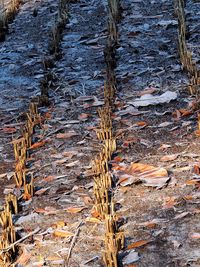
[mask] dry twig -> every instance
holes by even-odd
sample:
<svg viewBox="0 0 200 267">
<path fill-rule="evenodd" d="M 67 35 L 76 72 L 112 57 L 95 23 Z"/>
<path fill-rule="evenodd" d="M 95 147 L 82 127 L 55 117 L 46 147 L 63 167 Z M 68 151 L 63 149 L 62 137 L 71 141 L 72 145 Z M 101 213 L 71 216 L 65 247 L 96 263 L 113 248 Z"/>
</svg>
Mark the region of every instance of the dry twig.
<svg viewBox="0 0 200 267">
<path fill-rule="evenodd" d="M 70 247 L 68 255 L 66 260 L 65 267 L 68 267 L 69 265 L 69 261 L 72 251 L 72 250 L 74 246 L 75 242 L 80 230 L 80 226 L 82 225 L 83 221 L 82 221 L 78 224 L 77 229 L 74 236 L 73 237 Z"/>
<path fill-rule="evenodd" d="M 24 240 L 37 233 L 41 230 L 40 229 L 39 227 L 37 228 L 32 232 L 18 240 L 6 248 L 5 249 L 1 249 L 0 251 L 0 255 L 3 253 L 7 252 L 11 249 L 16 245 L 24 241 Z"/>
</svg>

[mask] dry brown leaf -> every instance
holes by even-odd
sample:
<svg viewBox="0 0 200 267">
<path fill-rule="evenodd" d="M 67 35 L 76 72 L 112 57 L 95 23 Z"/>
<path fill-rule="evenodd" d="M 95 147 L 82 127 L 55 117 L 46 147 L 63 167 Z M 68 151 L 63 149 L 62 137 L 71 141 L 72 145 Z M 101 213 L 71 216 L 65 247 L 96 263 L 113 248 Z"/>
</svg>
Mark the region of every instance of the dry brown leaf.
<svg viewBox="0 0 200 267">
<path fill-rule="evenodd" d="M 60 133 L 55 136 L 59 139 L 66 139 L 70 138 L 74 136 L 75 136 L 79 135 L 74 131 L 72 131 L 74 130 L 70 131 L 66 133 Z"/>
<path fill-rule="evenodd" d="M 4 133 L 9 133 L 7 134 L 15 133 L 17 131 L 16 128 L 10 127 L 4 127 L 6 128 L 2 128 L 1 131 Z"/>
<path fill-rule="evenodd" d="M 55 208 L 51 207 L 47 207 L 43 208 L 37 208 L 33 210 L 37 213 L 41 213 L 45 215 L 53 215 L 57 214 L 57 210 Z"/>
<path fill-rule="evenodd" d="M 7 173 L 2 173 L 4 174 L 0 174 L 0 179 L 6 177 L 7 175 Z"/>
<path fill-rule="evenodd" d="M 171 154 L 173 155 L 168 155 L 164 156 L 159 160 L 163 162 L 171 161 L 175 160 L 178 156 L 177 154 Z"/>
<path fill-rule="evenodd" d="M 58 261 L 62 259 L 61 257 L 57 256 L 48 256 L 46 259 L 46 261 Z"/>
<path fill-rule="evenodd" d="M 123 157 L 119 155 L 115 157 L 114 157 L 113 161 L 116 162 L 122 162 L 123 161 Z"/>
<path fill-rule="evenodd" d="M 141 91 L 139 91 L 141 92 L 137 95 L 142 96 L 146 94 L 153 94 L 153 93 L 158 91 L 158 89 L 157 88 L 153 88 L 149 87 L 151 88 L 147 88 Z"/>
<path fill-rule="evenodd" d="M 126 186 L 134 183 L 138 181 L 138 180 L 144 182 L 146 186 L 158 187 L 162 187 L 166 184 L 169 179 L 167 170 L 161 167 L 155 167 L 150 165 L 139 163 L 132 163 L 131 165 L 127 167 L 127 166 L 123 164 L 119 165 L 118 169 L 115 173 L 116 176 L 120 177 L 120 182 L 119 182 L 122 186 Z"/>
<path fill-rule="evenodd" d="M 170 197 L 166 198 L 166 199 L 163 205 L 161 206 L 165 209 L 169 209 L 172 208 L 179 203 L 177 199 L 177 197 Z"/>
<path fill-rule="evenodd" d="M 102 222 L 98 219 L 93 217 L 88 217 L 87 219 L 86 217 L 86 222 L 95 223 L 100 223 Z"/>
<path fill-rule="evenodd" d="M 173 116 L 174 120 L 180 120 L 181 116 L 181 112 L 178 110 L 174 111 L 172 114 L 172 118 Z"/>
<path fill-rule="evenodd" d="M 162 144 L 158 149 L 159 150 L 165 151 L 166 150 L 169 148 L 171 148 L 171 145 L 166 144 Z"/>
<path fill-rule="evenodd" d="M 200 209 L 193 209 L 193 213 L 196 214 L 200 214 Z"/>
<path fill-rule="evenodd" d="M 73 162 L 72 162 L 65 165 L 67 167 L 72 167 L 77 166 L 80 161 L 78 160 Z"/>
<path fill-rule="evenodd" d="M 200 169 L 199 165 L 194 165 L 193 170 L 195 174 L 199 175 L 200 173 Z"/>
<path fill-rule="evenodd" d="M 133 125 L 131 121 L 127 119 L 123 119 L 120 117 L 116 117 L 115 119 L 116 121 L 120 121 L 120 123 L 122 123 L 130 127 Z M 119 131 L 120 131 L 120 130 L 119 129 Z"/>
<path fill-rule="evenodd" d="M 32 197 L 30 194 L 26 193 L 23 194 L 23 199 L 26 200 L 26 201 L 31 199 Z"/>
<path fill-rule="evenodd" d="M 148 228 L 154 228 L 158 225 L 154 222 L 146 222 L 146 224 L 144 226 Z"/>
<path fill-rule="evenodd" d="M 47 141 L 45 140 L 38 142 L 33 144 L 30 148 L 31 149 L 36 149 L 41 147 L 45 145 Z"/>
<path fill-rule="evenodd" d="M 78 213 L 87 208 L 85 207 L 70 207 L 66 209 L 67 212 L 72 213 Z"/>
<path fill-rule="evenodd" d="M 186 185 L 200 185 L 200 180 L 198 179 L 190 179 L 192 180 L 187 180 L 186 183 Z"/>
<path fill-rule="evenodd" d="M 57 228 L 61 228 L 67 225 L 66 224 L 64 221 L 58 221 L 57 223 L 56 221 L 56 226 Z"/>
<path fill-rule="evenodd" d="M 187 201 L 192 200 L 193 200 L 193 196 L 191 195 L 187 195 L 182 198 Z"/>
<path fill-rule="evenodd" d="M 157 225 L 158 224 L 153 222 L 149 222 L 144 225 L 148 228 L 156 228 Z"/>
<path fill-rule="evenodd" d="M 37 267 L 43 267 L 44 265 L 44 260 L 43 259 L 40 261 L 34 262 L 33 265 Z"/>
<path fill-rule="evenodd" d="M 98 127 L 92 126 L 86 126 L 85 128 L 86 130 L 95 132 L 97 128 Z"/>
<path fill-rule="evenodd" d="M 46 119 L 51 119 L 52 117 L 52 116 L 51 112 L 47 112 L 42 116 Z"/>
<path fill-rule="evenodd" d="M 66 158 L 58 160 L 57 159 L 54 163 L 54 164 L 59 165 L 64 163 L 67 162 L 68 159 Z"/>
<path fill-rule="evenodd" d="M 115 167 L 111 169 L 118 171 L 118 170 L 121 171 L 126 171 L 128 168 L 126 164 L 125 163 L 122 163 L 115 165 Z"/>
<path fill-rule="evenodd" d="M 100 218 L 101 215 L 100 214 L 96 209 L 93 209 L 91 212 L 92 217 L 96 218 Z"/>
<path fill-rule="evenodd" d="M 138 163 L 134 163 L 129 167 L 128 172 L 130 173 L 141 174 L 145 176 L 154 178 L 159 177 L 167 176 L 168 175 L 167 171 L 163 168 L 156 167 L 144 164 Z"/>
<path fill-rule="evenodd" d="M 195 135 L 199 137 L 200 135 L 200 130 L 197 130 L 193 133 L 195 133 Z"/>
<path fill-rule="evenodd" d="M 52 156 L 51 157 L 54 159 L 58 159 L 58 160 L 63 158 L 64 157 L 62 153 L 54 153 L 50 155 Z"/>
<path fill-rule="evenodd" d="M 144 226 L 148 228 L 154 228 L 160 223 L 164 220 L 161 219 L 154 219 L 151 221 L 144 222 L 139 224 L 140 226 Z"/>
<path fill-rule="evenodd" d="M 137 143 L 141 141 L 137 138 L 135 137 L 129 137 L 124 141 L 122 146 L 125 147 L 129 147 L 129 146 Z"/>
<path fill-rule="evenodd" d="M 19 266 L 23 265 L 22 266 L 28 263 L 29 259 L 31 258 L 31 254 L 27 251 L 25 247 L 23 247 L 23 251 L 22 253 L 15 263 L 16 264 L 21 265 Z"/>
<path fill-rule="evenodd" d="M 190 110 L 182 109 L 181 112 L 182 117 L 188 116 L 193 114 L 194 113 Z M 180 111 L 180 110 L 179 109 L 179 111 Z"/>
<path fill-rule="evenodd" d="M 78 151 L 74 150 L 72 151 L 64 151 L 62 154 L 63 156 L 69 158 L 70 159 L 74 156 L 78 154 Z"/>
<path fill-rule="evenodd" d="M 47 211 L 45 209 L 41 208 L 37 208 L 33 210 L 37 213 L 45 213 Z"/>
<path fill-rule="evenodd" d="M 126 187 L 128 184 L 129 186 L 131 181 L 131 183 L 135 183 L 134 182 L 132 178 L 132 175 L 124 174 L 125 175 L 121 175 L 121 177 L 119 179 L 119 184 Z"/>
<path fill-rule="evenodd" d="M 124 187 L 120 187 L 118 190 L 124 193 L 127 193 L 129 191 L 129 187 L 128 186 L 126 187 L 125 185 Z"/>
<path fill-rule="evenodd" d="M 136 123 L 138 127 L 139 126 L 142 127 L 146 127 L 147 125 L 148 124 L 144 121 L 140 121 Z"/>
<path fill-rule="evenodd" d="M 183 212 L 179 214 L 174 217 L 174 219 L 181 219 L 185 217 L 190 213 L 188 212 Z"/>
<path fill-rule="evenodd" d="M 79 114 L 78 119 L 82 121 L 86 121 L 88 118 L 89 116 L 90 118 L 90 114 L 86 113 L 81 113 L 83 114 Z"/>
<path fill-rule="evenodd" d="M 68 237 L 71 237 L 75 235 L 71 232 L 63 230 L 55 230 L 53 234 L 55 235 L 53 236 L 60 237 L 66 237 L 64 238 Z"/>
<path fill-rule="evenodd" d="M 35 192 L 35 195 L 41 195 L 45 193 L 49 188 L 50 190 L 50 187 L 46 187 L 48 188 L 43 188 Z"/>
<path fill-rule="evenodd" d="M 75 101 L 82 101 L 80 102 L 90 101 L 94 100 L 94 97 L 92 96 L 80 96 L 76 98 Z"/>
<path fill-rule="evenodd" d="M 200 239 L 200 233 L 194 233 L 190 235 L 191 238 L 196 239 Z"/>
<path fill-rule="evenodd" d="M 140 247 L 145 245 L 149 243 L 151 241 L 147 240 L 139 240 L 141 241 L 137 241 L 129 245 L 128 245 L 127 249 L 132 249 Z"/>
<path fill-rule="evenodd" d="M 193 111 L 185 109 L 178 109 L 180 110 L 176 110 L 176 111 L 172 113 L 172 115 L 174 118 L 179 120 L 181 117 L 189 116 L 189 115 L 193 114 Z"/>
<path fill-rule="evenodd" d="M 93 203 L 93 201 L 90 196 L 84 196 L 83 199 L 85 205 L 87 205 Z"/>
<path fill-rule="evenodd" d="M 50 176 L 52 175 L 48 176 L 47 177 L 43 179 L 43 181 L 48 182 L 55 180 L 56 177 L 54 176 Z"/>
</svg>

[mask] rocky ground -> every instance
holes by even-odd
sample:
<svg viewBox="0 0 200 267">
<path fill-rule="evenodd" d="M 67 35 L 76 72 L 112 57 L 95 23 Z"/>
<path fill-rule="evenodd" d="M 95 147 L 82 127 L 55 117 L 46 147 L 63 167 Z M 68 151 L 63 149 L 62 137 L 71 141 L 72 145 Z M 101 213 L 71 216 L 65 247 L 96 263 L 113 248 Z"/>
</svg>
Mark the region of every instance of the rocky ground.
<svg viewBox="0 0 200 267">
<path fill-rule="evenodd" d="M 110 164 L 111 172 L 118 183 L 114 193 L 118 214 L 125 237 L 125 249 L 119 253 L 121 266 L 179 267 L 190 266 L 196 267 L 200 265 L 199 240 L 200 236 L 199 213 L 199 175 L 200 171 L 199 138 L 194 132 L 198 129 L 197 120 L 197 112 L 191 108 L 193 99 L 187 91 L 188 79 L 180 64 L 177 46 L 177 23 L 173 3 L 167 0 L 153 1 L 121 1 L 122 17 L 119 26 L 119 42 L 117 50 L 117 76 L 118 90 L 116 94 L 116 109 L 113 115 L 115 130 L 117 134 L 117 151 Z M 19 235 L 24 236 L 39 227 L 40 231 L 20 244 L 21 255 L 14 266 L 94 266 L 103 266 L 102 253 L 104 246 L 104 223 L 93 215 L 93 180 L 90 174 L 91 163 L 100 148 L 95 131 L 99 122 L 97 109 L 103 105 L 103 89 L 105 77 L 105 63 L 103 50 L 106 44 L 107 32 L 107 1 L 82 0 L 69 2 L 69 20 L 64 30 L 60 46 L 62 57 L 57 58 L 51 72 L 55 77 L 49 93 L 51 105 L 47 107 L 41 107 L 40 111 L 45 119 L 41 127 L 37 127 L 34 136 L 35 144 L 43 141 L 43 146 L 39 146 L 31 151 L 31 163 L 28 170 L 34 174 L 35 196 L 31 199 L 21 203 L 21 212 L 14 219 Z M 30 99 L 40 94 L 40 82 L 44 76 L 43 60 L 49 53 L 49 46 L 51 31 L 57 17 L 58 1 L 32 1 L 28 0 L 23 2 L 14 21 L 10 26 L 6 41 L 0 44 L 0 121 L 0 164 L 1 194 L 0 203 L 3 208 L 5 194 L 16 191 L 13 178 L 14 160 L 11 141 L 20 135 L 20 130 Z M 187 1 L 186 5 L 187 23 L 191 33 L 188 37 L 188 45 L 193 51 L 195 60 L 199 60 L 199 2 Z"/>
</svg>

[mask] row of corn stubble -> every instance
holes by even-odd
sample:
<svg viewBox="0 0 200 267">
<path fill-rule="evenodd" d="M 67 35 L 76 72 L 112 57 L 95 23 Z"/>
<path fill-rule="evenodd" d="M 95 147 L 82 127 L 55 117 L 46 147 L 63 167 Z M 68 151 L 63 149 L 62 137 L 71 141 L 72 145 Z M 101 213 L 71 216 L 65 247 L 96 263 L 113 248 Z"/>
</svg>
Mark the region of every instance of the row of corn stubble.
<svg viewBox="0 0 200 267">
<path fill-rule="evenodd" d="M 8 4 L 7 1 L 3 0 L 0 0 L 0 42 L 5 41 L 6 35 L 6 34 L 8 31 L 8 24 L 12 22 L 14 19 L 20 5 L 22 1 L 20 0 L 10 0 Z"/>
<path fill-rule="evenodd" d="M 12 141 L 13 145 L 14 145 L 15 167 L 14 177 L 17 189 L 18 188 L 23 192 L 22 196 L 18 197 L 14 194 L 10 193 L 5 197 L 5 203 L 4 210 L 0 214 L 0 222 L 2 226 L 2 233 L 0 241 L 0 260 L 3 262 L 4 266 L 10 266 L 13 261 L 19 253 L 18 248 L 15 244 L 17 240 L 17 235 L 13 221 L 13 215 L 16 215 L 19 211 L 19 203 L 22 199 L 26 200 L 31 198 L 34 194 L 33 179 L 33 174 L 28 172 L 27 163 L 28 158 L 29 160 L 29 151 L 32 145 L 32 134 L 33 136 L 35 126 L 41 123 L 41 117 L 38 111 L 37 104 L 32 102 L 29 106 L 29 109 L 27 113 L 27 119 L 21 131 L 21 137 L 17 139 Z"/>
<path fill-rule="evenodd" d="M 192 53 L 188 48 L 186 39 L 187 33 L 186 21 L 185 8 L 185 0 L 175 0 L 175 9 L 178 20 L 178 42 L 180 58 L 181 62 L 189 77 L 190 81 L 188 87 L 189 91 L 191 95 L 196 95 L 198 99 L 199 98 L 200 88 L 200 71 L 196 63 L 193 59 L 192 57 Z"/>
<path fill-rule="evenodd" d="M 43 64 L 44 76 L 42 80 L 40 81 L 40 85 L 41 95 L 39 101 L 40 105 L 44 105 L 48 106 L 50 104 L 49 97 L 49 90 L 54 87 L 54 81 L 58 80 L 57 79 L 57 76 L 51 68 L 55 67 L 55 62 L 60 59 L 61 59 L 62 55 L 62 53 L 60 45 L 63 35 L 63 31 L 65 27 L 69 20 L 68 16 L 68 12 L 69 4 L 70 0 L 59 0 L 58 3 L 58 10 L 55 18 L 55 22 L 53 26 L 52 27 L 50 34 L 50 39 L 48 45 L 48 49 L 49 55 L 44 58 L 42 62 Z"/>
<path fill-rule="evenodd" d="M 118 0 L 108 0 L 108 9 L 109 13 L 108 20 L 108 37 L 107 44 L 104 50 L 104 54 L 106 65 L 106 81 L 104 87 L 104 107 L 98 110 L 98 112 L 100 119 L 100 127 L 96 130 L 97 138 L 102 144 L 100 152 L 92 163 L 92 170 L 94 181 L 94 191 L 95 201 L 94 210 L 105 223 L 104 251 L 103 256 L 105 266 L 111 267 L 115 267 L 119 266 L 119 259 L 118 254 L 124 245 L 124 232 L 119 231 L 117 217 L 115 210 L 115 204 L 113 198 L 113 189 L 115 185 L 109 170 L 109 162 L 111 159 L 112 155 L 116 150 L 116 141 L 115 134 L 113 130 L 112 115 L 113 110 L 114 110 L 115 94 L 117 87 L 115 71 L 116 65 L 116 60 L 115 55 L 118 42 L 118 34 L 117 25 L 120 19 L 120 5 Z"/>
<path fill-rule="evenodd" d="M 38 111 L 38 106 L 49 105 L 49 95 L 48 97 L 49 84 L 53 78 L 49 66 L 46 62 L 49 63 L 49 57 L 45 58 L 43 63 L 44 67 L 44 81 L 42 80 L 40 84 L 41 94 L 39 97 L 35 97 L 30 103 L 28 112 L 26 114 L 27 118 L 25 123 L 21 129 L 21 137 L 12 141 L 14 147 L 15 165 L 14 179 L 16 186 L 23 194 L 18 197 L 14 194 L 10 194 L 6 195 L 4 208 L 0 215 L 0 222 L 2 226 L 2 233 L 0 239 L 0 267 L 1 263 L 6 267 L 11 266 L 12 264 L 20 253 L 20 249 L 17 245 L 18 236 L 14 224 L 14 215 L 18 214 L 20 210 L 20 202 L 23 200 L 29 200 L 34 194 L 34 178 L 32 173 L 28 169 L 28 163 L 30 159 L 30 152 L 34 145 L 32 142 L 35 126 L 40 126 L 45 118 L 41 117 Z M 59 46 L 62 35 L 62 31 L 67 23 L 67 0 L 59 0 L 58 5 L 58 17 L 56 18 L 54 27 L 52 31 L 52 37 L 49 43 L 49 51 L 53 58 L 50 58 L 51 62 L 57 59 L 57 55 L 59 54 Z M 21 0 L 12 0 L 12 3 L 19 4 Z M 54 49 L 51 51 L 51 46 Z M 19 6 L 17 4 L 15 8 Z"/>
</svg>

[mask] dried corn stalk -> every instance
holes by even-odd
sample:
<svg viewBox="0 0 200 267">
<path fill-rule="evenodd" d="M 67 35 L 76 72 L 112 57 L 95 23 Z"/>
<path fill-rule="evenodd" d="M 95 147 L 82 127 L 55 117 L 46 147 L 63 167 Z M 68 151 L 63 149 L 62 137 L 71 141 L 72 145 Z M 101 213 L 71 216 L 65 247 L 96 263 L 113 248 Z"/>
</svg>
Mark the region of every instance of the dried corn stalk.
<svg viewBox="0 0 200 267">
<path fill-rule="evenodd" d="M 190 82 L 188 86 L 188 89 L 191 95 L 199 95 L 200 91 L 200 71 L 199 71 L 196 63 L 192 58 L 192 53 L 188 50 L 186 40 L 186 26 L 185 11 L 184 9 L 185 5 L 185 1 L 183 0 L 176 0 L 175 3 L 175 8 L 178 20 L 178 39 L 179 49 L 180 59 L 183 66 L 188 73 L 190 80 Z"/>
</svg>

